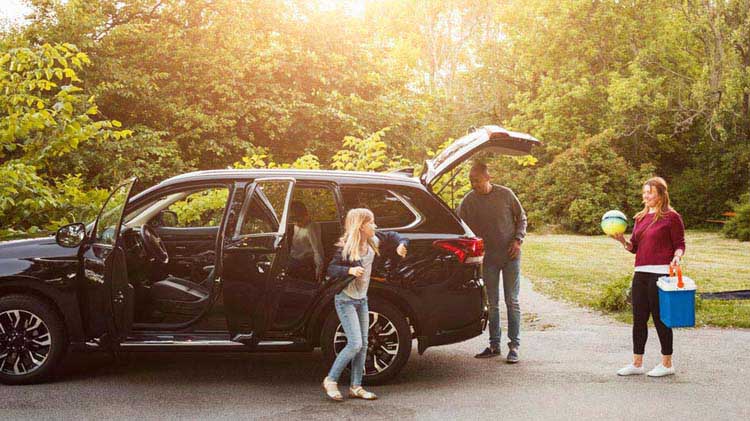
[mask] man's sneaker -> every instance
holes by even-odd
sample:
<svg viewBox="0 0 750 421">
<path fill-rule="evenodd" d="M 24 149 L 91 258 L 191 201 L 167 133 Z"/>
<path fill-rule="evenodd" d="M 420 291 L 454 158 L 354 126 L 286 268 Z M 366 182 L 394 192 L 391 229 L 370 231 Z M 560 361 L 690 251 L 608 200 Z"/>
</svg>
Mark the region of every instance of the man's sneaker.
<svg viewBox="0 0 750 421">
<path fill-rule="evenodd" d="M 673 366 L 668 368 L 661 364 L 660 364 L 646 374 L 650 377 L 661 377 L 675 374 L 675 370 Z"/>
<path fill-rule="evenodd" d="M 499 347 L 495 348 L 493 347 L 489 347 L 484 350 L 484 351 L 480 353 L 475 355 L 475 358 L 491 358 L 496 357 L 501 355 Z"/>
<path fill-rule="evenodd" d="M 519 358 L 518 349 L 516 348 L 510 348 L 506 358 L 506 362 L 509 363 L 513 364 L 519 362 Z"/>
<path fill-rule="evenodd" d="M 642 367 L 637 367 L 632 364 L 630 364 L 618 370 L 617 375 L 621 376 L 640 375 L 645 373 L 645 369 L 641 366 Z"/>
</svg>

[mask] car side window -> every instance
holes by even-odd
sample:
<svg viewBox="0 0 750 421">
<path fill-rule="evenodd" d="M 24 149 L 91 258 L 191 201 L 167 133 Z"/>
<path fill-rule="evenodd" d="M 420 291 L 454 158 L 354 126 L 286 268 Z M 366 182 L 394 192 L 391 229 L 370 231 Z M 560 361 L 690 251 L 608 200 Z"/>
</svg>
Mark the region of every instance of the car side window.
<svg viewBox="0 0 750 421">
<path fill-rule="evenodd" d="M 373 188 L 341 188 L 345 209 L 360 208 L 367 208 L 371 210 L 375 216 L 375 222 L 379 229 L 389 229 L 405 227 L 412 224 L 418 220 L 418 216 L 406 205 L 405 198 L 387 189 Z"/>
<path fill-rule="evenodd" d="M 192 192 L 183 199 L 177 201 L 168 206 L 166 210 L 172 212 L 176 215 L 176 221 L 169 225 L 176 228 L 216 227 L 220 225 L 228 197 L 228 188 L 224 187 L 214 187 L 203 190 Z"/>
<path fill-rule="evenodd" d="M 290 255 L 287 267 L 289 278 L 303 283 L 308 282 L 315 284 L 322 280 L 327 263 L 330 259 L 335 243 L 341 235 L 340 220 L 338 214 L 336 200 L 332 189 L 316 185 L 297 185 L 294 190 L 290 207 L 288 223 L 288 229 L 290 234 Z"/>
<path fill-rule="evenodd" d="M 333 191 L 324 187 L 302 186 L 296 186 L 293 195 L 293 202 L 303 203 L 307 210 L 311 221 L 322 222 L 338 222 L 338 214 L 335 199 L 333 195 Z"/>
<path fill-rule="evenodd" d="M 115 241 L 115 235 L 117 231 L 117 225 L 121 218 L 122 210 L 128 195 L 130 187 L 129 185 L 121 185 L 114 191 L 101 212 L 96 228 L 95 244 L 113 245 Z"/>
<path fill-rule="evenodd" d="M 258 182 L 251 196 L 243 209 L 243 214 L 237 234 L 241 236 L 244 235 L 277 233 L 279 228 L 285 207 L 288 193 L 291 188 L 291 183 L 287 181 L 271 180 L 264 180 Z"/>
<path fill-rule="evenodd" d="M 243 221 L 239 231 L 239 235 L 276 232 L 275 228 L 276 224 L 269 210 L 265 208 L 258 196 L 255 196 L 249 204 L 243 219 Z"/>
</svg>

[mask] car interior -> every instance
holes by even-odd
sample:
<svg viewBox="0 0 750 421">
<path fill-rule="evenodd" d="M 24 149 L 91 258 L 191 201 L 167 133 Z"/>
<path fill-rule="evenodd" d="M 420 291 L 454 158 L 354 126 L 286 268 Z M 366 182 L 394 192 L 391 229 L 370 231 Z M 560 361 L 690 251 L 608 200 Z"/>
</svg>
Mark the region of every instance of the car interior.
<svg viewBox="0 0 750 421">
<path fill-rule="evenodd" d="M 226 329 L 220 285 L 215 272 L 217 239 L 229 192 L 228 186 L 212 185 L 168 193 L 131 211 L 124 217 L 123 240 L 126 250 L 129 280 L 135 291 L 135 330 L 171 329 L 190 326 L 197 330 L 221 331 Z M 321 186 L 297 184 L 291 200 L 305 205 L 311 223 L 319 225 L 324 264 L 329 261 L 341 232 L 341 228 L 333 190 Z M 285 286 L 286 298 L 281 304 L 276 328 L 282 329 L 297 322 L 298 312 L 283 310 L 301 305 L 319 290 L 322 279 L 316 277 L 313 266 L 306 273 L 298 270 Z M 275 201 L 255 195 L 238 232 L 273 232 L 277 231 L 279 216 L 273 211 Z M 291 217 L 287 227 L 287 235 L 293 235 L 296 231 Z M 287 241 L 291 248 L 294 241 Z"/>
<path fill-rule="evenodd" d="M 189 327 L 200 331 L 224 331 L 226 326 L 220 282 L 215 271 L 217 238 L 229 195 L 229 185 L 206 185 L 169 192 L 131 211 L 124 217 L 123 240 L 125 245 L 129 280 L 135 291 L 134 330 L 164 330 Z M 297 213 L 302 206 L 309 222 L 319 227 L 323 267 L 317 268 L 308 253 L 309 260 L 301 263 L 283 262 L 288 268 L 284 294 L 279 306 L 273 330 L 284 330 L 298 323 L 303 314 L 298 310 L 308 305 L 319 291 L 324 278 L 316 275 L 325 271 L 342 231 L 340 213 L 333 190 L 329 185 L 297 182 L 291 199 Z M 342 188 L 343 208 L 368 207 L 374 211 L 379 229 L 413 226 L 421 220 L 421 215 L 403 195 L 386 189 Z M 285 190 L 275 191 L 270 187 L 253 195 L 253 201 L 243 209 L 239 227 L 233 237 L 249 233 L 277 232 L 280 217 L 275 209 L 283 209 Z M 295 247 L 294 237 L 299 231 L 299 216 L 291 212 L 287 222 L 288 247 Z"/>
<path fill-rule="evenodd" d="M 228 196 L 228 188 L 224 186 L 211 186 L 170 193 L 151 201 L 132 211 L 124 219 L 123 240 L 127 256 L 128 278 L 135 291 L 135 328 L 142 324 L 154 324 L 177 325 L 190 322 L 201 315 L 211 304 L 215 287 L 215 250 L 218 231 Z"/>
</svg>

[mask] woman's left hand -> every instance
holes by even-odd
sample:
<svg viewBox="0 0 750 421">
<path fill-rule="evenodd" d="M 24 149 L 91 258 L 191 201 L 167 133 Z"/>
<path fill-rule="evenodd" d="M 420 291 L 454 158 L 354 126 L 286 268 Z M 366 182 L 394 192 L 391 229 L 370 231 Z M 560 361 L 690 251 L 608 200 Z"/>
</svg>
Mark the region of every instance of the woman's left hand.
<svg viewBox="0 0 750 421">
<path fill-rule="evenodd" d="M 405 245 L 400 243 L 396 250 L 397 254 L 401 257 L 406 257 L 407 253 L 407 249 Z"/>
<path fill-rule="evenodd" d="M 681 256 L 676 256 L 678 255 L 674 256 L 670 264 L 670 266 L 671 266 L 675 267 L 680 265 L 681 261 Z"/>
</svg>

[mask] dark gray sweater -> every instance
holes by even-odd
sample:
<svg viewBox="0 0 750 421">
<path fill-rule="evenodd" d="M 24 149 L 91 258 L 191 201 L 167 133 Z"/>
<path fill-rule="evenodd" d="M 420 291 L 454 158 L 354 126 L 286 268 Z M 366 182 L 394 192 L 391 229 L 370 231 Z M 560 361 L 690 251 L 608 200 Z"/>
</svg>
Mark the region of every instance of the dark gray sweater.
<svg viewBox="0 0 750 421">
<path fill-rule="evenodd" d="M 493 184 L 492 190 L 487 194 L 482 194 L 472 191 L 465 196 L 457 210 L 458 215 L 467 223 L 473 232 L 484 240 L 485 246 L 485 263 L 504 265 L 509 259 L 507 250 L 511 242 L 516 239 L 523 241 L 526 235 L 527 219 L 525 212 L 518 199 L 511 189 L 503 186 Z"/>
</svg>

